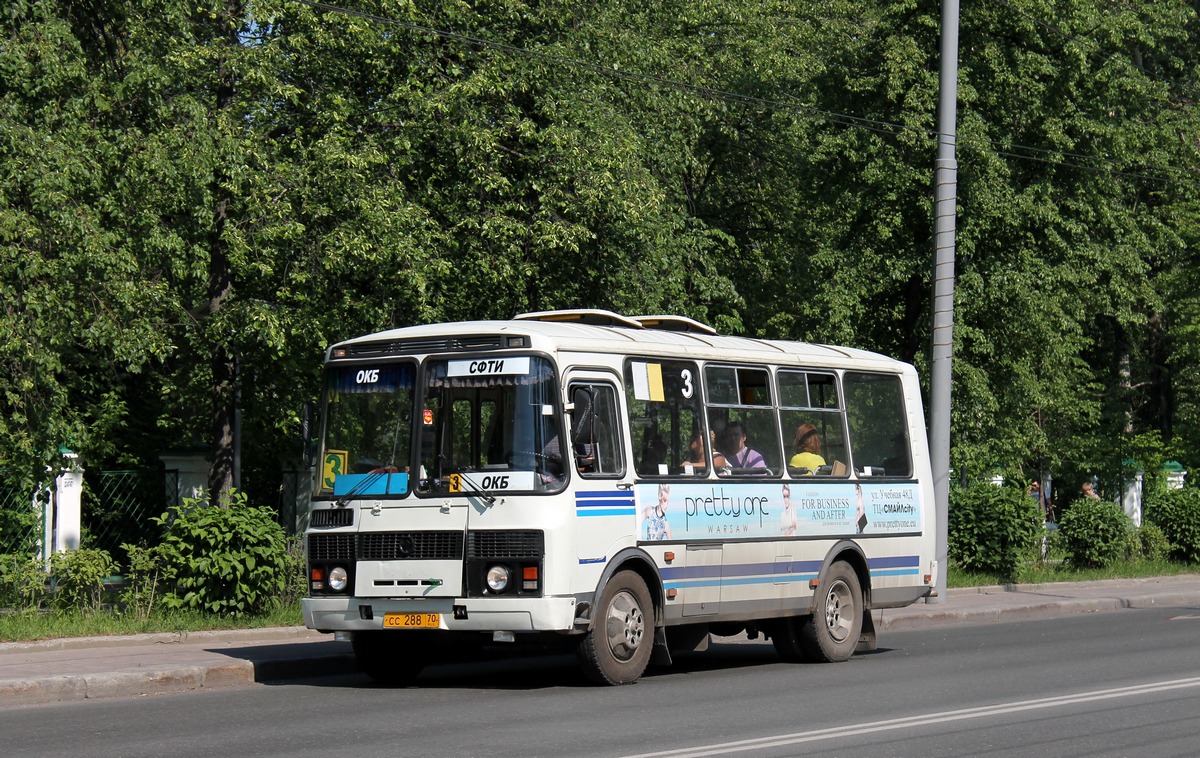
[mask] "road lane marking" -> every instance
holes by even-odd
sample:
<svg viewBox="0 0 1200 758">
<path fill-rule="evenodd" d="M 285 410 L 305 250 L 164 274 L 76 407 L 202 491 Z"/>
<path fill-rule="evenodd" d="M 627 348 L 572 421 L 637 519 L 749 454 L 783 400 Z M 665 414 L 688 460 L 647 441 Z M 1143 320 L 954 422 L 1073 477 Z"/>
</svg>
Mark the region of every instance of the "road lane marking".
<svg viewBox="0 0 1200 758">
<path fill-rule="evenodd" d="M 1098 690 L 1034 700 L 1028 700 L 900 718 L 773 736 L 625 756 L 625 758 L 696 758 L 799 744 L 835 738 L 839 738 L 1000 715 L 1050 707 L 1058 707 L 1096 701 L 1136 696 L 1181 689 L 1200 687 L 1200 677 L 1185 678 L 1117 688 Z"/>
</svg>

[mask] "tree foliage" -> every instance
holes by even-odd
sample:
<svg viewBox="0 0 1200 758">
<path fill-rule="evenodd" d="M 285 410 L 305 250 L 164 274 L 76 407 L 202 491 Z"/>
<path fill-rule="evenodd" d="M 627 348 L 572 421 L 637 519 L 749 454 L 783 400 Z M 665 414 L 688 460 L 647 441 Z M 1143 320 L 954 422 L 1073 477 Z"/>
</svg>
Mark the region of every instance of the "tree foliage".
<svg viewBox="0 0 1200 758">
<path fill-rule="evenodd" d="M 65 444 L 92 461 L 133 461 L 167 448 L 203 445 L 214 452 L 213 490 L 229 489 L 233 407 L 241 407 L 248 470 L 270 472 L 294 457 L 298 408 L 316 392 L 321 351 L 334 340 L 389 327 L 569 306 L 682 313 L 735 333 L 854 345 L 928 365 L 939 6 L 931 0 L 820 3 L 678 0 L 663 3 L 400 0 L 355 0 L 342 9 L 294 0 L 13 0 L 0 14 L 0 431 L 8 478 L 39 479 Z M 953 427 L 958 471 L 1118 473 L 1136 438 L 1154 432 L 1190 467 L 1200 466 L 1200 301 L 1194 252 L 1200 233 L 1200 72 L 1194 62 L 1200 31 L 1195 4 L 1182 0 L 1130 5 L 1006 0 L 964 7 L 961 21 L 958 261 Z M 276 485 L 264 473 L 245 487 L 267 493 Z"/>
</svg>

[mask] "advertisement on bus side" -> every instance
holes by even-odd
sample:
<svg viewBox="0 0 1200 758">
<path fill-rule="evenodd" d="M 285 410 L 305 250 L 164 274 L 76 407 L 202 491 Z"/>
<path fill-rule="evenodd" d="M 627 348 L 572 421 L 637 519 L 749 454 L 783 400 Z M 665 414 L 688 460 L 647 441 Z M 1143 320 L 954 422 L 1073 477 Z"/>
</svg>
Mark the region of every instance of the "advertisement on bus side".
<svg viewBox="0 0 1200 758">
<path fill-rule="evenodd" d="M 639 485 L 635 487 L 639 539 L 644 540 L 846 536 L 920 533 L 923 528 L 917 485 L 913 483 L 882 483 L 855 481 L 810 483 L 795 480 L 769 483 L 728 483 L 710 480 L 702 483 L 678 482 Z"/>
</svg>

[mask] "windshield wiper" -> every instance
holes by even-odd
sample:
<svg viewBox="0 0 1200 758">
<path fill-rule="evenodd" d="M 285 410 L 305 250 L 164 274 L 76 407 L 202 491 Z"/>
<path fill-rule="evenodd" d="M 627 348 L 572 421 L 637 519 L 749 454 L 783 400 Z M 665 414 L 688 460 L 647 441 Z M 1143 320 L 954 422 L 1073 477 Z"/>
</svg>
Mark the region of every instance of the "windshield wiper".
<svg viewBox="0 0 1200 758">
<path fill-rule="evenodd" d="M 485 501 L 490 506 L 494 505 L 496 501 L 496 497 L 481 488 L 466 475 L 466 473 L 459 471 L 458 475 L 468 490 L 468 494 L 473 495 Z"/>
<path fill-rule="evenodd" d="M 346 493 L 334 501 L 335 505 L 340 508 L 344 507 L 352 500 L 389 472 L 385 469 L 391 467 L 381 467 L 373 470 L 357 483 Z"/>
<path fill-rule="evenodd" d="M 467 476 L 463 470 L 452 472 L 459 476 L 469 494 L 484 500 L 490 506 L 495 504 L 496 497 L 485 490 Z M 424 479 L 427 488 L 432 489 L 435 482 L 441 485 L 449 486 L 443 477 Z M 452 461 L 444 454 L 438 453 L 438 459 L 447 468 L 453 470 L 455 467 Z"/>
<path fill-rule="evenodd" d="M 370 486 L 379 481 L 380 478 L 393 473 L 399 473 L 394 463 L 394 450 L 393 458 L 386 464 L 374 468 L 345 494 L 334 501 L 337 507 L 344 507 L 353 499 L 367 490 Z"/>
</svg>

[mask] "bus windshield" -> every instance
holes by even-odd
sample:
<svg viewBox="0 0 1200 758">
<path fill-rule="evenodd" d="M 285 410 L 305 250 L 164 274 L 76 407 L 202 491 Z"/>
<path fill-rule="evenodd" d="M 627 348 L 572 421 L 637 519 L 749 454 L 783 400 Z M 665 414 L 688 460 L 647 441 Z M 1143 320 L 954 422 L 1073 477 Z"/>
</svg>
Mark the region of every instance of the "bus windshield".
<svg viewBox="0 0 1200 758">
<path fill-rule="evenodd" d="M 353 490 L 361 494 L 402 495 L 407 492 L 411 442 L 413 398 L 416 369 L 413 363 L 334 366 L 327 372 L 325 432 L 321 463 L 322 472 L 316 485 L 319 494 L 345 495 Z"/>
<path fill-rule="evenodd" d="M 420 457 L 422 476 L 418 491 L 468 494 L 474 490 L 548 491 L 560 489 L 564 480 L 563 450 L 559 440 L 560 418 L 554 371 L 549 361 L 535 356 L 508 356 L 491 358 L 429 360 L 424 367 L 425 393 L 421 410 Z"/>
</svg>

